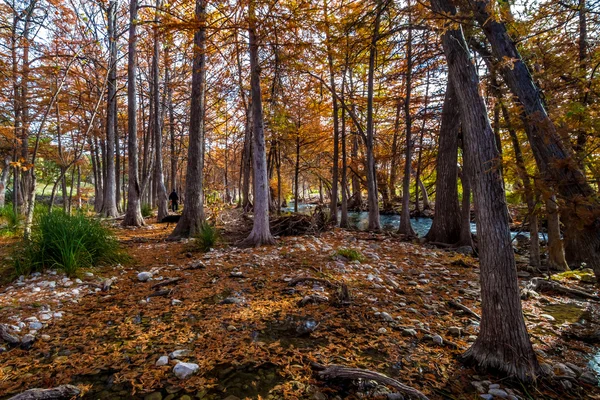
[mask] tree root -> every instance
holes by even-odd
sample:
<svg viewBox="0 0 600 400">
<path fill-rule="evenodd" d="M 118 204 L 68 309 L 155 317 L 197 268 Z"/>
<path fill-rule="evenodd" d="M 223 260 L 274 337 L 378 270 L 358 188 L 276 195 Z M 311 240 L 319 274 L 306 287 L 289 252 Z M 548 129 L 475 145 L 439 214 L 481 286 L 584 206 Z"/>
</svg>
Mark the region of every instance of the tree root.
<svg viewBox="0 0 600 400">
<path fill-rule="evenodd" d="M 160 287 L 178 283 L 180 281 L 184 279 L 185 278 L 180 277 L 176 277 L 174 278 L 168 279 L 157 283 L 151 286 L 151 289 L 156 289 Z"/>
<path fill-rule="evenodd" d="M 55 388 L 47 389 L 31 389 L 19 394 L 9 398 L 8 400 L 52 400 L 69 399 L 77 396 L 80 394 L 80 390 L 78 387 L 71 385 L 62 385 Z"/>
<path fill-rule="evenodd" d="M 359 379 L 372 380 L 391 387 L 404 394 L 422 400 L 430 400 L 423 393 L 416 389 L 406 385 L 398 381 L 383 374 L 373 371 L 362 369 L 347 367 L 333 364 L 325 366 L 315 363 L 311 363 L 314 369 L 319 370 L 318 374 L 321 378 L 328 379 L 342 378 L 345 379 Z"/>
<path fill-rule="evenodd" d="M 451 300 L 447 302 L 449 306 L 456 309 L 461 310 L 477 319 L 477 320 L 481 320 L 481 317 L 476 313 L 464 305 L 452 300 Z"/>
<path fill-rule="evenodd" d="M 583 298 L 600 302 L 600 296 L 594 295 L 585 291 L 577 289 L 573 289 L 563 285 L 557 282 L 551 281 L 536 277 L 532 279 L 527 286 L 528 290 L 533 290 L 539 292 L 555 292 L 569 296 L 574 297 Z"/>
</svg>

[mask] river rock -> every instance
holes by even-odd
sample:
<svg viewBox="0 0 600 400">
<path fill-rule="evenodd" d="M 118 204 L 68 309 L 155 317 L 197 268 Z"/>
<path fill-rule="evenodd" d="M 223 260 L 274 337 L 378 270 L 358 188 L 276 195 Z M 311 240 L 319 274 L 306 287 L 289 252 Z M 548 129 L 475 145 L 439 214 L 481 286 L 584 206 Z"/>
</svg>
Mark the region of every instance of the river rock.
<svg viewBox="0 0 600 400">
<path fill-rule="evenodd" d="M 143 271 L 145 272 L 142 272 L 138 273 L 137 277 L 139 281 L 144 282 L 145 282 L 151 279 L 153 275 L 151 272 Z"/>
<path fill-rule="evenodd" d="M 161 356 L 156 362 L 155 366 L 162 366 L 167 365 L 169 361 L 169 357 L 167 356 Z"/>
<path fill-rule="evenodd" d="M 417 331 L 415 329 L 409 328 L 407 329 L 402 329 L 402 333 L 406 336 L 413 336 L 413 337 L 417 336 Z"/>
<path fill-rule="evenodd" d="M 173 373 L 180 379 L 182 380 L 188 378 L 199 370 L 199 366 L 198 365 L 194 363 L 189 363 L 181 362 L 177 364 L 176 364 L 173 369 Z"/>
<path fill-rule="evenodd" d="M 159 392 L 154 392 L 150 394 L 149 394 L 144 397 L 144 400 L 163 400 L 163 397 L 161 393 Z"/>
<path fill-rule="evenodd" d="M 43 328 L 43 324 L 39 322 L 30 322 L 29 324 L 29 328 L 32 330 L 39 330 Z"/>
<path fill-rule="evenodd" d="M 479 381 L 472 381 L 471 384 L 477 391 L 477 392 L 481 394 L 485 394 L 487 391 L 485 388 L 483 383 Z"/>
<path fill-rule="evenodd" d="M 501 389 L 490 389 L 487 393 L 495 397 L 504 398 L 508 398 L 508 393 L 505 391 Z"/>
<path fill-rule="evenodd" d="M 462 328 L 458 327 L 450 327 L 448 330 L 448 332 L 450 335 L 458 337 L 461 336 L 462 332 Z"/>
<path fill-rule="evenodd" d="M 432 339 L 434 343 L 439 345 L 443 345 L 443 339 L 440 335 L 436 334 L 432 336 Z"/>
<path fill-rule="evenodd" d="M 169 357 L 172 359 L 177 359 L 181 357 L 185 357 L 189 356 L 192 352 L 190 350 L 186 349 L 182 349 L 180 350 L 176 350 L 169 354 Z"/>
<path fill-rule="evenodd" d="M 393 322 L 394 320 L 394 319 L 389 313 L 385 312 L 381 312 L 380 315 L 380 316 L 384 321 L 389 322 Z"/>
</svg>

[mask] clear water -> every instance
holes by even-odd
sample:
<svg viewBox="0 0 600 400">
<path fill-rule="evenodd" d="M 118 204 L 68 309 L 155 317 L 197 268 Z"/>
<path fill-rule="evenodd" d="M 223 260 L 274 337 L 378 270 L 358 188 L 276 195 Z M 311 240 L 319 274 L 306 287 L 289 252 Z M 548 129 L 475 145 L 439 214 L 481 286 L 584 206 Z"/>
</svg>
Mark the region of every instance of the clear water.
<svg viewBox="0 0 600 400">
<path fill-rule="evenodd" d="M 368 212 L 364 211 L 349 211 L 348 215 L 350 227 L 365 231 L 368 227 Z M 419 237 L 424 237 L 430 229 L 432 222 L 432 218 L 411 218 L 412 227 Z M 381 214 L 379 219 L 383 230 L 391 230 L 398 229 L 400 221 L 400 215 L 385 215 Z M 313 204 L 298 203 L 298 213 L 308 214 L 312 213 L 316 206 Z M 293 202 L 288 203 L 288 207 L 283 207 L 281 211 L 290 212 L 294 212 L 294 207 Z M 476 224 L 471 221 L 471 232 L 476 234 Z M 539 233 L 540 240 L 547 240 L 546 233 Z M 519 232 L 511 232 L 511 237 L 514 238 Z M 521 232 L 525 236 L 529 237 L 529 232 Z M 342 214 L 338 212 L 338 220 Z"/>
</svg>

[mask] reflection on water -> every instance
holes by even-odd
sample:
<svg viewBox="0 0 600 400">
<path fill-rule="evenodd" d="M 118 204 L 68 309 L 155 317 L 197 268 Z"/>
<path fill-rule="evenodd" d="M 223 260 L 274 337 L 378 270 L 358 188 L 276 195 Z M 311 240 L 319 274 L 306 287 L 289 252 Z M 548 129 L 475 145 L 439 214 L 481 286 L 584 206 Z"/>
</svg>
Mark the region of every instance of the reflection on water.
<svg viewBox="0 0 600 400">
<path fill-rule="evenodd" d="M 365 231 L 368 227 L 368 212 L 364 211 L 349 211 L 348 214 L 349 223 L 350 227 Z M 411 218 L 411 224 L 416 233 L 421 237 L 425 236 L 429 230 L 432 224 L 432 218 Z M 400 215 L 385 215 L 383 214 L 379 216 L 382 229 L 387 230 L 391 230 L 398 229 L 400 221 Z M 312 204 L 298 203 L 298 213 L 311 214 L 317 205 Z M 290 212 L 294 212 L 293 200 L 288 205 L 288 207 L 283 207 L 281 211 Z M 471 222 L 471 232 L 476 234 L 476 227 L 475 223 Z M 545 240 L 547 239 L 544 233 L 540 233 L 540 239 Z M 519 232 L 511 232 L 512 237 L 516 236 Z M 530 232 L 522 232 L 522 234 L 528 237 Z M 338 211 L 338 221 L 342 213 Z"/>
</svg>

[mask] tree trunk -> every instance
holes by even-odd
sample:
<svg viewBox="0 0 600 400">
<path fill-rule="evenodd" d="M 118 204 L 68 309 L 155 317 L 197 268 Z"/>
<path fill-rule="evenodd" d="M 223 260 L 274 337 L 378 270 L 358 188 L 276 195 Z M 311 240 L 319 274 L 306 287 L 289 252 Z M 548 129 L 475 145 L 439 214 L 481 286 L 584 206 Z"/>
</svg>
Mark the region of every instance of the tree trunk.
<svg viewBox="0 0 600 400">
<path fill-rule="evenodd" d="M 366 165 L 368 204 L 368 230 L 373 231 L 380 231 L 380 221 L 376 172 L 376 162 L 374 152 L 374 122 L 373 118 L 374 86 L 374 78 L 377 49 L 377 42 L 379 38 L 379 32 L 381 16 L 384 11 L 383 7 L 382 0 L 377 0 L 376 5 L 376 14 L 373 33 L 370 46 L 369 55 L 369 65 L 367 87 L 367 120 L 365 145 L 366 149 Z"/>
<path fill-rule="evenodd" d="M 11 169 L 10 166 L 11 157 L 8 155 L 4 157 L 3 166 L 2 172 L 0 176 L 0 209 L 5 207 L 6 189 L 10 176 Z"/>
<path fill-rule="evenodd" d="M 159 75 L 159 53 L 160 47 L 158 29 L 154 27 L 154 50 L 152 59 L 153 79 L 153 93 L 154 111 L 153 125 L 155 153 L 154 185 L 156 189 L 156 196 L 158 209 L 157 216 L 157 220 L 160 221 L 168 215 L 168 197 L 164 182 L 163 164 L 162 157 L 163 153 L 162 140 L 162 128 L 160 106 Z M 161 1 L 156 0 L 156 6 L 157 8 L 156 17 L 158 20 L 158 11 Z"/>
<path fill-rule="evenodd" d="M 558 209 L 556 202 L 556 196 L 552 196 L 546 200 L 546 207 L 548 227 L 548 267 L 552 270 L 565 271 L 570 269 L 565 258 L 565 254 L 561 237 L 560 224 L 560 219 Z"/>
<path fill-rule="evenodd" d="M 194 35 L 194 52 L 192 80 L 189 139 L 185 194 L 185 204 L 182 215 L 171 237 L 190 237 L 199 232 L 204 222 L 203 195 L 203 171 L 204 161 L 205 119 L 206 106 L 205 102 L 206 86 L 206 13 L 207 0 L 196 0 L 195 16 L 199 26 Z"/>
<path fill-rule="evenodd" d="M 502 182 L 497 166 L 498 153 L 484 101 L 479 91 L 479 81 L 476 68 L 471 58 L 461 27 L 448 21 L 442 41 L 449 69 L 449 75 L 455 84 L 461 116 L 467 166 L 474 190 L 478 228 L 482 316 L 479 334 L 476 341 L 463 356 L 464 360 L 485 369 L 493 369 L 525 381 L 534 380 L 539 371 L 538 361 L 530 341 L 523 317 L 517 276 L 508 223 L 508 216 Z M 431 0 L 434 11 L 452 16 L 456 15 L 456 9 L 445 0 Z"/>
<path fill-rule="evenodd" d="M 337 215 L 338 205 L 338 191 L 339 169 L 339 112 L 334 72 L 333 55 L 331 44 L 330 30 L 328 18 L 328 0 L 324 0 L 324 11 L 325 25 L 326 43 L 329 72 L 329 77 L 332 95 L 332 111 L 334 135 L 332 170 L 332 180 L 330 202 L 330 221 L 336 226 L 338 221 Z"/>
<path fill-rule="evenodd" d="M 300 125 L 298 121 L 296 132 L 296 155 L 294 175 L 294 212 L 296 213 L 298 212 L 299 192 L 299 176 L 300 154 L 300 132 L 299 134 Z"/>
<path fill-rule="evenodd" d="M 511 60 L 511 63 L 506 63 L 499 68 L 509 88 L 518 99 L 526 116 L 526 133 L 545 186 L 554 187 L 564 201 L 559 202 L 564 206 L 561 210 L 565 225 L 565 248 L 569 262 L 577 263 L 584 262 L 594 270 L 596 277 L 600 281 L 600 231 L 597 227 L 600 223 L 600 217 L 597 218 L 600 202 L 595 196 L 595 192 L 586 180 L 585 175 L 569 149 L 563 144 L 554 124 L 550 119 L 544 107 L 541 91 L 536 87 L 531 76 L 514 43 L 508 34 L 505 24 L 489 15 L 490 4 L 488 0 L 472 2 L 475 17 L 483 29 L 485 35 L 491 45 L 496 60 Z M 590 219 L 590 215 L 597 215 Z"/>
<path fill-rule="evenodd" d="M 254 215 L 253 228 L 249 236 L 244 240 L 244 244 L 257 246 L 274 243 L 274 240 L 270 233 L 269 220 L 269 183 L 267 177 L 266 155 L 263 116 L 260 81 L 260 69 L 258 55 L 258 43 L 256 32 L 255 0 L 250 0 L 248 7 L 248 12 L 249 26 L 248 30 L 249 36 L 249 42 L 252 108 L 253 120 L 253 141 L 254 193 Z"/>
<path fill-rule="evenodd" d="M 348 188 L 347 175 L 347 162 L 346 139 L 345 107 L 341 109 L 341 145 L 342 159 L 341 182 L 341 190 L 342 194 L 341 205 L 341 209 L 340 228 L 348 228 L 349 224 L 348 219 L 348 197 L 347 192 Z M 344 98 L 344 92 L 346 71 L 344 70 L 342 82 L 342 98 Z"/>
<path fill-rule="evenodd" d="M 460 115 L 454 86 L 449 79 L 447 86 L 442 111 L 436 167 L 436 185 L 435 212 L 432 225 L 426 237 L 428 241 L 452 244 L 459 241 L 461 229 L 461 210 L 459 204 L 457 185 L 458 168 L 457 161 L 460 126 Z"/>
<path fill-rule="evenodd" d="M 104 184 L 103 204 L 100 213 L 103 217 L 114 218 L 118 215 L 116 192 L 117 184 L 115 166 L 115 147 L 117 108 L 116 88 L 117 82 L 116 70 L 117 68 L 117 41 L 116 22 L 117 4 L 116 0 L 110 0 L 108 8 L 108 16 L 107 21 L 108 29 L 109 51 L 109 74 L 107 82 L 108 86 L 107 101 L 106 144 L 106 180 Z"/>
<path fill-rule="evenodd" d="M 507 108 L 503 103 L 501 98 L 497 97 L 497 102 L 502 111 L 503 117 L 512 142 L 513 146 L 518 174 L 523 184 L 528 212 L 530 232 L 530 265 L 539 269 L 541 264 L 540 255 L 538 217 L 536 210 L 536 204 L 534 192 L 526 167 L 517 133 L 512 126 Z"/>
<path fill-rule="evenodd" d="M 403 182 L 402 205 L 399 228 L 398 233 L 411 237 L 416 235 L 412 227 L 410 219 L 410 183 L 412 156 L 412 126 L 411 103 L 412 79 L 413 60 L 412 59 L 412 40 L 411 17 L 411 13 L 409 10 L 408 14 L 409 22 L 408 35 L 406 47 L 406 58 L 407 62 L 406 77 L 406 92 L 404 105 L 406 132 L 406 137 L 405 160 Z M 410 2 L 409 0 L 407 7 L 410 8 Z"/>
<path fill-rule="evenodd" d="M 127 209 L 122 224 L 125 226 L 144 226 L 145 222 L 141 214 L 140 200 L 141 194 L 141 190 L 139 181 L 138 158 L 137 121 L 137 90 L 136 75 L 137 67 L 136 63 L 137 27 L 138 0 L 130 0 L 130 19 L 129 34 L 128 57 L 128 84 L 127 88 L 128 108 L 128 183 Z"/>
</svg>

